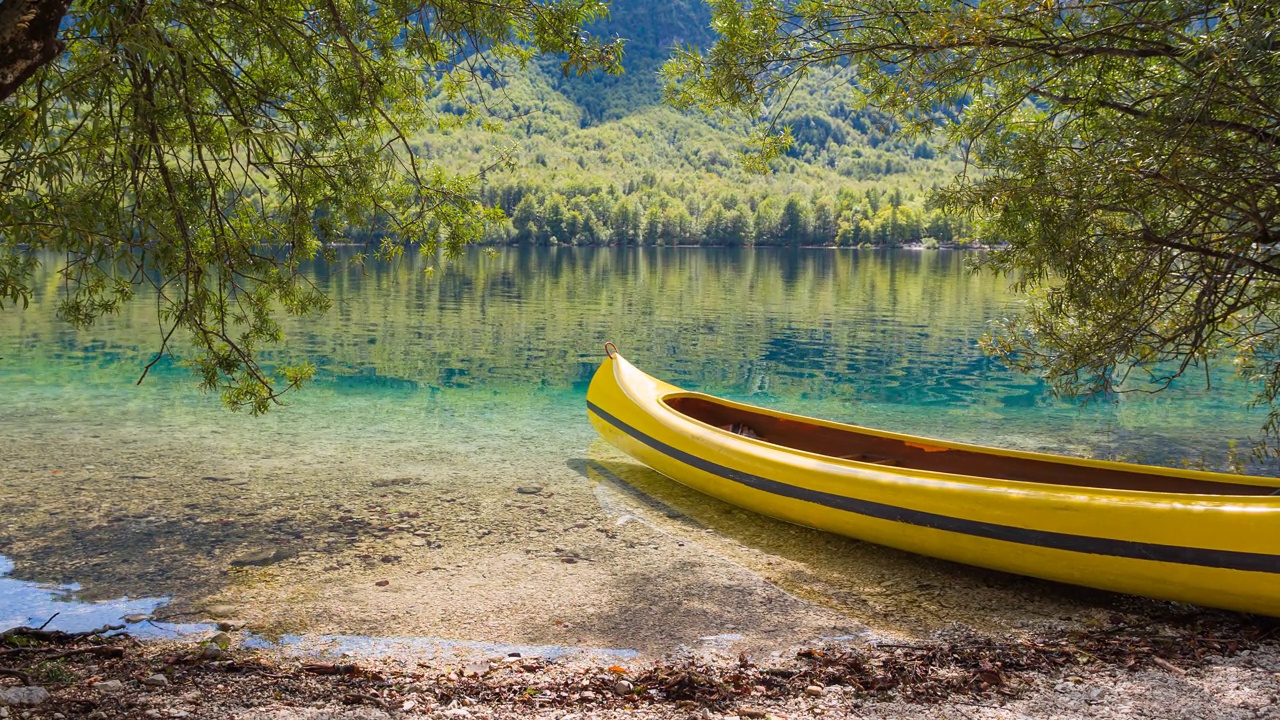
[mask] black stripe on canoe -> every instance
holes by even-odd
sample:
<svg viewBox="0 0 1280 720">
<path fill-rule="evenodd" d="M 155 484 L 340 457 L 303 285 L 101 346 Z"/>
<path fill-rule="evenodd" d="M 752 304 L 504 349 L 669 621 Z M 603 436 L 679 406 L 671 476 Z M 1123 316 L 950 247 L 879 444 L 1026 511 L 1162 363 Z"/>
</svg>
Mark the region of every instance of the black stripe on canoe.
<svg viewBox="0 0 1280 720">
<path fill-rule="evenodd" d="M 630 426 L 588 401 L 589 410 L 623 432 L 650 447 L 692 467 L 758 490 L 873 518 L 1014 543 L 1082 553 L 1236 570 L 1271 573 L 1280 573 L 1280 556 L 1262 553 L 1187 547 L 1113 539 L 1015 527 L 949 516 L 803 488 L 729 468 L 673 447 Z"/>
</svg>

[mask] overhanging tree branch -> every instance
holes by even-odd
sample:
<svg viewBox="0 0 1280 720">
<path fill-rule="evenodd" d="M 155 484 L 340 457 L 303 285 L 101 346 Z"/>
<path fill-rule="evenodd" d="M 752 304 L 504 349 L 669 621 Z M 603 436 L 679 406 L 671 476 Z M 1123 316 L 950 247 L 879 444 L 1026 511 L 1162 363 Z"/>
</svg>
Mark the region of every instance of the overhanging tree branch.
<svg viewBox="0 0 1280 720">
<path fill-rule="evenodd" d="M 5 101 L 42 67 L 52 61 L 65 50 L 65 44 L 57 36 L 72 0 L 0 0 L 0 101 Z"/>
<path fill-rule="evenodd" d="M 426 4 L 396 0 L 288 0 L 252 4 L 188 0 L 130 0 L 125 3 L 55 3 L 48 0 L 0 0 L 0 78 L 8 83 L 0 110 L 0 298 L 20 303 L 31 293 L 31 256 L 44 249 L 64 256 L 61 316 L 81 326 L 121 307 L 143 283 L 156 293 L 160 351 L 177 353 L 229 406 L 259 412 L 307 378 L 313 369 L 302 358 L 271 367 L 260 365 L 260 352 L 283 337 L 279 316 L 323 312 L 329 300 L 301 271 L 302 263 L 331 252 L 325 245 L 351 236 L 378 237 L 375 252 L 393 258 L 409 242 L 428 253 L 457 254 L 495 216 L 478 203 L 475 177 L 447 173 L 417 152 L 421 135 L 443 125 L 427 100 L 437 95 L 466 103 L 466 88 L 483 81 L 466 59 L 478 49 L 523 61 L 539 53 L 563 54 L 566 69 L 618 68 L 620 45 L 595 39 L 581 29 L 606 11 L 599 0 L 455 0 Z"/>
<path fill-rule="evenodd" d="M 670 95 L 682 104 L 765 113 L 782 80 L 817 66 L 837 65 L 855 70 L 861 97 L 920 133 L 940 132 L 964 151 L 966 170 L 932 198 L 934 205 L 971 216 L 981 236 L 1003 248 L 987 256 L 986 266 L 1015 275 L 1031 294 L 1025 312 L 988 341 L 987 347 L 1018 368 L 1040 373 L 1064 393 L 1108 392 L 1135 367 L 1168 381 L 1226 348 L 1245 354 L 1240 367 L 1259 367 L 1259 401 L 1272 407 L 1265 429 L 1280 439 L 1280 277 L 1280 257 L 1272 251 L 1280 230 L 1280 58 L 1274 41 L 1280 10 L 1275 4 L 1190 0 L 1083 0 L 1041 3 L 957 3 L 950 0 L 832 0 L 820 3 L 719 0 L 714 14 L 726 37 L 704 53 L 686 50 L 666 67 Z"/>
</svg>

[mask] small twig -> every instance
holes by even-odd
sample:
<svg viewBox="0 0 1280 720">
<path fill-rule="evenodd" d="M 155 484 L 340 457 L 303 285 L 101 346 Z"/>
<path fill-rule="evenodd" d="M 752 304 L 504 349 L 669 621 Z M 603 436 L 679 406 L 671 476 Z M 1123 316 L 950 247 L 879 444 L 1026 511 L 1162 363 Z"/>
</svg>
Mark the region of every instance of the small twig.
<svg viewBox="0 0 1280 720">
<path fill-rule="evenodd" d="M 69 633 L 58 630 L 45 630 L 41 628 L 21 627 L 13 628 L 0 633 L 0 642 L 15 637 L 20 637 L 53 642 L 70 642 L 104 634 L 112 631 L 125 629 L 126 625 L 107 625 L 90 631 L 78 633 Z"/>
<path fill-rule="evenodd" d="M 81 648 L 65 651 L 41 659 L 46 662 L 56 660 L 78 655 L 88 654 L 99 655 L 105 657 L 123 657 L 125 653 L 124 649 L 119 647 L 107 646 L 102 647 L 97 646 L 93 647 Z"/>
<path fill-rule="evenodd" d="M 1179 675 L 1186 675 L 1187 671 L 1174 665 L 1173 664 L 1158 656 L 1153 655 L 1152 660 L 1155 664 L 1172 673 Z"/>
<path fill-rule="evenodd" d="M 38 629 L 39 630 L 43 631 L 54 619 L 60 615 L 60 611 L 56 612 L 45 621 Z"/>
<path fill-rule="evenodd" d="M 6 676 L 18 678 L 22 683 L 24 685 L 29 686 L 34 685 L 29 675 L 19 670 L 6 668 L 0 668 L 0 676 Z"/>
<path fill-rule="evenodd" d="M 348 703 L 367 702 L 382 708 L 386 707 L 385 701 L 378 697 L 369 694 L 352 692 L 345 695 L 344 700 Z"/>
<path fill-rule="evenodd" d="M 312 663 L 302 665 L 302 670 L 307 673 L 325 675 L 350 675 L 359 672 L 358 666 L 354 664 Z"/>
<path fill-rule="evenodd" d="M 186 612 L 177 612 L 160 616 L 153 616 L 147 620 L 153 624 L 156 622 L 167 622 L 175 618 L 190 617 L 202 615 L 205 613 L 198 611 L 188 611 Z"/>
</svg>

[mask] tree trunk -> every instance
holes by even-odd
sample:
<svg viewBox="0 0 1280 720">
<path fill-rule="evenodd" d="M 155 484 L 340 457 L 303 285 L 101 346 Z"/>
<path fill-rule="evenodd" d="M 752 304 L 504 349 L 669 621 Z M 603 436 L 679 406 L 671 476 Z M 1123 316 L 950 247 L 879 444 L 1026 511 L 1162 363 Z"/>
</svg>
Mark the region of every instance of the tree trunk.
<svg viewBox="0 0 1280 720">
<path fill-rule="evenodd" d="M 0 0 L 0 101 L 7 99 L 42 66 L 50 62 L 62 52 L 65 46 L 58 36 L 62 20 L 72 0 Z"/>
</svg>

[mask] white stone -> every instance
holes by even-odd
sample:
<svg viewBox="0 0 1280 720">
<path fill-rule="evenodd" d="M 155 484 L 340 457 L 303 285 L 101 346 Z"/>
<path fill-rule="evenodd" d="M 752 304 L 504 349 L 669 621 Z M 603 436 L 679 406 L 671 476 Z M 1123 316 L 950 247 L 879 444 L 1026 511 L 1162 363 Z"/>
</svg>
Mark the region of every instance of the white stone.
<svg viewBox="0 0 1280 720">
<path fill-rule="evenodd" d="M 95 683 L 92 687 L 99 692 L 110 693 L 117 693 L 123 690 L 123 683 L 119 680 L 114 679 Z"/>
<path fill-rule="evenodd" d="M 50 693 L 42 687 L 32 686 L 0 688 L 0 705 L 24 707 L 38 706 L 50 699 Z"/>
</svg>

